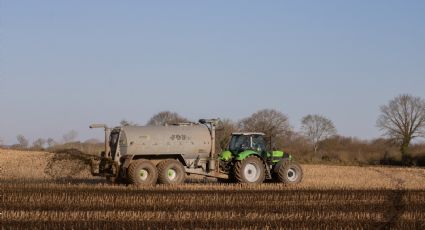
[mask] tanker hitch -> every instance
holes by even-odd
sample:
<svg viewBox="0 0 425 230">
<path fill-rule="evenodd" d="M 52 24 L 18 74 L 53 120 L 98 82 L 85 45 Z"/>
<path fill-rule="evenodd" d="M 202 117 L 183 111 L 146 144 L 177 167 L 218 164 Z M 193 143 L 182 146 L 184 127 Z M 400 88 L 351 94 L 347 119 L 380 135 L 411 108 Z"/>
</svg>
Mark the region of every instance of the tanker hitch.
<svg viewBox="0 0 425 230">
<path fill-rule="evenodd" d="M 91 169 L 91 173 L 93 176 L 104 177 L 117 177 L 118 175 L 118 171 L 119 167 L 118 163 L 114 161 L 111 159 L 100 156 L 102 157 L 95 157 L 91 160 L 90 165 Z"/>
</svg>

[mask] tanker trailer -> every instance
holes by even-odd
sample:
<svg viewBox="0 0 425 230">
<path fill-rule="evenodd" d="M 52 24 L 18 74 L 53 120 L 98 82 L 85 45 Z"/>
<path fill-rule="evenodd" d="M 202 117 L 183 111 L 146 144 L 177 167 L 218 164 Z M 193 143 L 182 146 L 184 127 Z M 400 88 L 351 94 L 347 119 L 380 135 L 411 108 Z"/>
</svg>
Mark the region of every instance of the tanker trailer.
<svg viewBox="0 0 425 230">
<path fill-rule="evenodd" d="M 126 126 L 110 128 L 102 124 L 91 125 L 90 128 L 103 128 L 105 131 L 105 151 L 101 153 L 98 166 L 98 172 L 93 172 L 94 175 L 105 177 L 112 182 L 127 182 L 133 184 L 145 185 L 158 183 L 165 184 L 176 184 L 183 183 L 187 174 L 195 174 L 208 177 L 223 178 L 227 178 L 227 175 L 219 172 L 217 165 L 218 157 L 215 153 L 215 128 L 217 123 L 217 119 L 203 120 L 198 123 L 184 123 L 172 125 L 160 126 Z"/>
<path fill-rule="evenodd" d="M 227 150 L 218 155 L 215 152 L 215 132 L 219 120 L 215 119 L 206 120 L 202 119 L 197 123 L 185 123 L 162 126 L 126 126 L 109 128 L 105 125 L 92 125 L 91 128 L 105 128 L 105 151 L 101 153 L 98 164 L 92 163 L 92 175 L 106 177 L 110 182 L 127 183 L 141 185 L 151 185 L 156 183 L 167 184 L 177 184 L 184 183 L 186 176 L 192 174 L 215 178 L 229 182 L 256 184 L 263 183 L 266 179 L 287 184 L 296 184 L 301 182 L 303 178 L 303 172 L 301 167 L 288 152 L 272 150 L 272 142 L 268 148 L 264 139 L 264 133 L 253 132 L 233 133 Z"/>
</svg>

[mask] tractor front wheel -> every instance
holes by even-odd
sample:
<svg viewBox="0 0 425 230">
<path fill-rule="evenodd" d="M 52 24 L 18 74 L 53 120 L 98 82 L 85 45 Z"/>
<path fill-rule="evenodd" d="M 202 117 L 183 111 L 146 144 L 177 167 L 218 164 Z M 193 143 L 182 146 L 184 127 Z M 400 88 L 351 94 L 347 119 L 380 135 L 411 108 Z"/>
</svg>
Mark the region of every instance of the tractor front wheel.
<svg viewBox="0 0 425 230">
<path fill-rule="evenodd" d="M 255 156 L 250 156 L 243 160 L 236 163 L 234 167 L 234 174 L 235 178 L 239 183 L 258 184 L 263 183 L 265 179 L 265 168 L 262 160 Z"/>
<path fill-rule="evenodd" d="M 275 176 L 278 181 L 287 184 L 297 184 L 301 182 L 303 178 L 303 171 L 301 167 L 298 163 L 294 161 L 290 161 L 285 159 L 280 162 L 276 165 L 275 172 Z"/>
</svg>

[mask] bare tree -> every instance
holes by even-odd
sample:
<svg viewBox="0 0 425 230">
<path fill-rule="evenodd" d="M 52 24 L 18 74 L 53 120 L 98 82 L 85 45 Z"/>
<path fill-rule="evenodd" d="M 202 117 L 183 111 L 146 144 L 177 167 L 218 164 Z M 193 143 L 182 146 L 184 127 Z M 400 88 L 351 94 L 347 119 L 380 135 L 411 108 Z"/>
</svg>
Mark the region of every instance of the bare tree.
<svg viewBox="0 0 425 230">
<path fill-rule="evenodd" d="M 42 138 L 39 138 L 32 143 L 34 144 L 32 144 L 34 148 L 39 148 L 39 149 L 43 148 L 46 143 L 46 140 Z"/>
<path fill-rule="evenodd" d="M 276 138 L 281 137 L 290 133 L 291 129 L 288 118 L 286 115 L 279 111 L 271 109 L 265 109 L 256 112 L 249 117 L 243 119 L 239 122 L 239 126 L 242 131 L 261 132 L 266 134 L 265 138 L 268 143 L 271 144 L 272 140 Z"/>
<path fill-rule="evenodd" d="M 74 130 L 72 130 L 67 133 L 63 135 L 63 139 L 65 143 L 69 143 L 70 142 L 75 141 L 76 137 L 77 139 L 78 133 Z"/>
<path fill-rule="evenodd" d="M 395 140 L 400 144 L 400 149 L 403 161 L 407 160 L 406 159 L 409 146 L 412 140 L 419 137 L 425 137 L 425 100 L 419 97 L 414 97 L 407 94 L 398 96 L 392 100 L 386 105 L 380 106 L 381 114 L 377 121 L 377 126 L 386 133 L 383 134 Z"/>
<path fill-rule="evenodd" d="M 52 146 L 56 145 L 56 143 L 54 139 L 53 138 L 49 138 L 48 137 L 47 142 L 48 147 L 54 147 Z"/>
<path fill-rule="evenodd" d="M 123 119 L 120 121 L 120 125 L 123 126 L 135 126 L 139 124 L 136 123 L 131 121 L 125 120 L 127 119 Z"/>
<path fill-rule="evenodd" d="M 222 119 L 218 126 L 217 125 L 216 134 L 216 152 L 218 152 L 222 150 L 227 148 L 229 143 L 230 139 L 232 133 L 237 131 L 238 127 L 236 123 L 229 119 Z"/>
<path fill-rule="evenodd" d="M 168 111 L 162 111 L 153 116 L 148 122 L 147 125 L 159 126 L 169 124 L 173 124 L 180 123 L 189 122 L 189 120 L 181 116 L 177 113 Z"/>
<path fill-rule="evenodd" d="M 29 143 L 28 139 L 24 136 L 20 134 L 20 135 L 17 136 L 17 139 L 19 147 L 23 148 L 27 148 L 29 144 Z"/>
<path fill-rule="evenodd" d="M 319 147 L 319 143 L 324 140 L 332 136 L 337 134 L 337 131 L 332 121 L 329 119 L 323 116 L 319 115 L 308 115 L 303 118 L 301 123 L 302 123 L 301 129 L 305 136 L 309 139 L 313 146 L 315 154 L 316 153 L 317 153 Z"/>
</svg>

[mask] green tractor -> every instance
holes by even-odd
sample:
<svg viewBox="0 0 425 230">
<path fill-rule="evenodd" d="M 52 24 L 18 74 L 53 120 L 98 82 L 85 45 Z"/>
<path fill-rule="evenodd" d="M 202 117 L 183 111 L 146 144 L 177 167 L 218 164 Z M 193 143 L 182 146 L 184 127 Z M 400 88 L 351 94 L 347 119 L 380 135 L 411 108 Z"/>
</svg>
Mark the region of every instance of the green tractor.
<svg viewBox="0 0 425 230">
<path fill-rule="evenodd" d="M 301 182 L 303 178 L 303 171 L 299 164 L 293 159 L 291 155 L 282 151 L 274 151 L 266 147 L 266 143 L 264 138 L 265 134 L 261 133 L 243 132 L 245 133 L 233 133 L 230 142 L 228 149 L 220 154 L 220 171 L 229 175 L 227 182 L 232 182 L 254 184 L 262 183 L 266 180 L 288 184 L 297 184 Z"/>
</svg>

